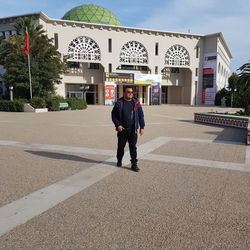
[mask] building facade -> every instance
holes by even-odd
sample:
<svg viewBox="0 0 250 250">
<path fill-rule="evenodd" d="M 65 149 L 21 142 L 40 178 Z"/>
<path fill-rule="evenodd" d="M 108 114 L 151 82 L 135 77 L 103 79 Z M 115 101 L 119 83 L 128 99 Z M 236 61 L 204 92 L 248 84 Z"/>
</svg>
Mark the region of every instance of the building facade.
<svg viewBox="0 0 250 250">
<path fill-rule="evenodd" d="M 62 84 L 57 85 L 57 94 L 66 97 L 86 98 L 88 104 L 105 104 L 107 81 L 113 81 L 115 100 L 123 95 L 123 85 L 132 85 L 136 96 L 145 105 L 153 104 L 152 95 L 152 82 L 140 82 L 136 81 L 138 77 L 147 75 L 152 78 L 160 76 L 160 104 L 186 104 L 191 105 L 214 104 L 214 97 L 216 92 L 227 85 L 227 80 L 230 74 L 230 62 L 232 55 L 221 33 L 202 35 L 136 28 L 104 23 L 92 23 L 80 21 L 60 19 L 51 19 L 41 12 L 27 15 L 4 18 L 0 18 L 0 36 L 7 36 L 16 34 L 12 24 L 18 17 L 31 17 L 45 29 L 49 38 L 53 38 L 55 45 L 60 53 L 68 56 L 68 72 L 62 76 Z M 1 80 L 0 87 L 4 91 L 4 84 Z M 90 87 L 83 92 L 85 86 Z M 0 67 L 0 71 L 5 70 Z"/>
</svg>

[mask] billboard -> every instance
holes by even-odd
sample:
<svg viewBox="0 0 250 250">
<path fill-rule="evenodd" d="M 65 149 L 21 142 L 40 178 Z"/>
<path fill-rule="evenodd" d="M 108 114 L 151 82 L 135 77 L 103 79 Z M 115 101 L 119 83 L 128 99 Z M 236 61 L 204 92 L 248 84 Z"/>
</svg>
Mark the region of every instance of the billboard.
<svg viewBox="0 0 250 250">
<path fill-rule="evenodd" d="M 117 84 L 121 83 L 130 84 L 134 84 L 134 74 L 122 73 L 104 73 L 104 81 L 111 82 L 115 82 Z"/>
<path fill-rule="evenodd" d="M 217 54 L 215 53 L 207 53 L 204 55 L 203 72 L 203 80 L 202 99 L 202 104 L 213 105 L 214 105 L 215 101 L 216 89 L 216 79 L 217 59 Z"/>
<path fill-rule="evenodd" d="M 115 101 L 115 97 L 116 85 L 114 82 L 105 82 L 105 105 L 113 105 Z"/>
<path fill-rule="evenodd" d="M 154 82 L 152 83 L 151 98 L 151 104 L 154 105 L 160 105 L 161 103 L 161 87 L 160 82 Z"/>
<path fill-rule="evenodd" d="M 152 74 L 135 74 L 134 80 L 136 85 L 151 85 L 151 104 L 154 105 L 160 105 L 161 103 L 161 87 L 162 75 Z"/>
<path fill-rule="evenodd" d="M 152 83 L 157 82 L 161 83 L 162 79 L 162 76 L 161 75 L 151 74 L 135 74 L 134 76 L 134 80 L 135 84 L 144 85 L 152 85 Z"/>
</svg>

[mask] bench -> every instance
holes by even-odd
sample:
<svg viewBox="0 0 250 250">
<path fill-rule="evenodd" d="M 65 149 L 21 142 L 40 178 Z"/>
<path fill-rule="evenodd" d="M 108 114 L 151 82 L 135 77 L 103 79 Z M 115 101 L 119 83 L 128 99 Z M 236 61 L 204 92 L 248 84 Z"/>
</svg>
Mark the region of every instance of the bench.
<svg viewBox="0 0 250 250">
<path fill-rule="evenodd" d="M 59 106 L 60 110 L 67 110 L 69 108 L 69 104 L 66 102 L 62 102 L 64 103 L 59 103 Z"/>
</svg>

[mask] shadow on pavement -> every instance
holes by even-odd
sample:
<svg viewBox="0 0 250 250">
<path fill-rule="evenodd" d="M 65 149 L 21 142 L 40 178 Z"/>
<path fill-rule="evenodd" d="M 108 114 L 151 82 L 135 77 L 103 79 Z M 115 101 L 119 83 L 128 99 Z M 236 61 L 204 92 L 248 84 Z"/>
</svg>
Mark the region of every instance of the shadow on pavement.
<svg viewBox="0 0 250 250">
<path fill-rule="evenodd" d="M 194 124 L 198 124 L 209 128 L 210 127 L 216 127 L 224 129 L 221 131 L 208 131 L 204 133 L 208 134 L 217 135 L 217 136 L 214 140 L 214 141 L 219 140 L 226 141 L 230 141 L 241 142 L 245 143 L 246 137 L 246 130 L 241 128 L 225 127 L 221 125 L 211 124 L 209 124 L 199 123 L 198 122 Z"/>
<path fill-rule="evenodd" d="M 51 152 L 43 151 L 37 151 L 25 150 L 25 152 L 27 152 L 31 154 L 48 158 L 56 159 L 61 160 L 65 160 L 83 162 L 97 164 L 101 164 L 110 165 L 114 167 L 118 167 L 116 166 L 116 162 L 100 161 L 95 160 L 78 156 L 67 154 Z M 131 168 L 126 167 L 122 167 L 122 169 L 132 170 L 131 169 Z"/>
<path fill-rule="evenodd" d="M 75 161 L 91 163 L 101 163 L 102 161 L 93 160 L 91 159 L 78 156 L 68 154 L 58 153 L 43 151 L 35 151 L 25 150 L 25 152 L 31 153 L 31 154 L 40 156 L 54 159 L 65 160 Z"/>
<path fill-rule="evenodd" d="M 189 123 L 194 123 L 194 121 L 192 120 L 179 120 L 177 121 Z"/>
</svg>

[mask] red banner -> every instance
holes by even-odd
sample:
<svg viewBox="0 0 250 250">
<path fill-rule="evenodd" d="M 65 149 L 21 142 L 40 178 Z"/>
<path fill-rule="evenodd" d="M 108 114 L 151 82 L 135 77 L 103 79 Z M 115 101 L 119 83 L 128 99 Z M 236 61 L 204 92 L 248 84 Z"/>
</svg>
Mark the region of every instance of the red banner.
<svg viewBox="0 0 250 250">
<path fill-rule="evenodd" d="M 29 55 L 30 51 L 29 40 L 29 36 L 28 31 L 26 31 L 25 40 L 25 48 L 24 53 L 27 55 Z"/>
</svg>

